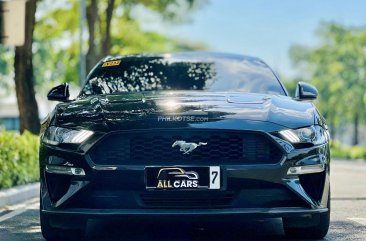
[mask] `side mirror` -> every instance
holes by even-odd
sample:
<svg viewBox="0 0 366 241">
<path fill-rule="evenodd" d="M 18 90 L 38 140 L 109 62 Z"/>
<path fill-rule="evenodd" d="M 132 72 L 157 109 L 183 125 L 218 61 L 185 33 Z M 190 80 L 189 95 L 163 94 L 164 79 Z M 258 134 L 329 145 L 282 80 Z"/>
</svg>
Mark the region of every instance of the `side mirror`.
<svg viewBox="0 0 366 241">
<path fill-rule="evenodd" d="M 307 83 L 303 82 L 299 82 L 297 86 L 295 94 L 295 98 L 299 100 L 313 100 L 317 98 L 318 94 L 318 93 L 317 89 L 313 86 Z"/>
<path fill-rule="evenodd" d="M 60 101 L 65 102 L 69 100 L 70 93 L 69 92 L 69 85 L 66 83 L 59 85 L 55 87 L 50 90 L 47 96 L 48 100 L 53 101 Z"/>
</svg>

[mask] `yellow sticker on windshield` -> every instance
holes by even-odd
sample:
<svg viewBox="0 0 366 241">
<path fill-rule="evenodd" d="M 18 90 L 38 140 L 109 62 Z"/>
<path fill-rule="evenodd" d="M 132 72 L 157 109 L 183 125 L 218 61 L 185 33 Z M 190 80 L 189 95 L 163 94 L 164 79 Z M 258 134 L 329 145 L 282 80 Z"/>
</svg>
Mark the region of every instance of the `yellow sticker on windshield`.
<svg viewBox="0 0 366 241">
<path fill-rule="evenodd" d="M 103 63 L 102 67 L 107 67 L 116 66 L 120 65 L 121 61 L 122 60 L 116 60 L 114 61 L 110 61 Z"/>
</svg>

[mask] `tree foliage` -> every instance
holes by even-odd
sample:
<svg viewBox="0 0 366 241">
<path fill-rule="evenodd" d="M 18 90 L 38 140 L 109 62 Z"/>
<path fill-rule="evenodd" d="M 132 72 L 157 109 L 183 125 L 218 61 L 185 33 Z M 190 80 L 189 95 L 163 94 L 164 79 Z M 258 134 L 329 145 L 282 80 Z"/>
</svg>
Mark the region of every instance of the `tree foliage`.
<svg viewBox="0 0 366 241">
<path fill-rule="evenodd" d="M 26 131 L 21 135 L 12 132 L 0 131 L 0 189 L 33 182 L 37 182 L 39 179 L 38 154 L 39 144 L 39 138 L 35 135 L 31 134 L 30 132 Z"/>
<path fill-rule="evenodd" d="M 132 22 L 136 21 L 130 13 L 137 7 L 144 7 L 145 12 L 150 11 L 160 15 L 165 21 L 181 21 L 187 18 L 188 13 L 192 11 L 202 4 L 205 1 L 189 0 L 107 0 L 101 1 L 93 0 L 89 0 L 87 10 L 87 20 L 89 33 L 88 44 L 89 47 L 86 58 L 87 71 L 90 71 L 91 69 L 101 57 L 111 54 L 112 40 L 113 36 L 126 36 L 132 34 L 140 27 L 135 25 L 133 29 L 125 28 L 121 23 Z M 120 43 L 119 48 L 123 47 L 123 43 Z M 118 30 L 118 35 L 113 31 L 114 30 Z M 157 39 L 152 40 L 165 40 L 161 38 Z M 148 42 L 145 47 L 151 45 Z M 124 38 L 118 37 L 115 39 L 122 39 Z M 138 39 L 135 43 L 139 43 Z M 112 29 L 115 26 L 119 27 Z M 144 38 L 138 38 L 142 40 Z"/>
<path fill-rule="evenodd" d="M 303 78 L 313 84 L 318 88 L 320 95 L 318 102 L 319 107 L 324 114 L 331 126 L 336 127 L 342 121 L 352 122 L 354 126 L 353 140 L 353 144 L 358 144 L 358 128 L 359 122 L 365 123 L 366 115 L 366 29 L 362 28 L 353 28 L 334 23 L 323 23 L 317 32 L 322 41 L 320 45 L 316 47 L 311 47 L 300 45 L 293 46 L 290 50 L 290 56 L 295 66 L 299 68 L 304 75 Z"/>
<path fill-rule="evenodd" d="M 133 9 L 143 7 L 145 11 L 153 11 L 167 21 L 182 21 L 184 15 L 202 5 L 200 4 L 195 4 L 190 0 L 180 0 L 170 1 L 156 0 L 152 1 L 144 0 L 117 0 L 115 1 L 107 0 L 97 1 L 94 28 L 94 37 L 90 41 L 90 30 L 84 44 L 90 47 L 89 52 L 93 50 L 92 57 L 89 56 L 89 69 L 99 60 L 107 54 L 113 55 L 139 53 L 144 52 L 157 52 L 205 49 L 203 44 L 187 41 L 174 39 L 153 31 L 144 31 L 141 26 L 139 19 L 132 16 Z M 79 53 L 79 1 L 73 0 L 68 0 L 64 5 L 46 12 L 41 17 L 38 21 L 35 31 L 34 54 L 35 69 L 37 78 L 38 89 L 44 92 L 56 83 L 67 82 L 79 83 L 78 77 Z M 114 5 L 109 32 L 110 34 L 110 44 L 106 44 L 107 24 L 107 16 L 106 11 L 112 2 Z M 94 0 L 87 1 L 88 9 Z"/>
<path fill-rule="evenodd" d="M 13 81 L 14 75 L 14 70 L 12 62 L 14 57 L 10 48 L 6 47 L 0 45 L 0 98 L 8 95 L 14 88 L 14 79 Z"/>
</svg>

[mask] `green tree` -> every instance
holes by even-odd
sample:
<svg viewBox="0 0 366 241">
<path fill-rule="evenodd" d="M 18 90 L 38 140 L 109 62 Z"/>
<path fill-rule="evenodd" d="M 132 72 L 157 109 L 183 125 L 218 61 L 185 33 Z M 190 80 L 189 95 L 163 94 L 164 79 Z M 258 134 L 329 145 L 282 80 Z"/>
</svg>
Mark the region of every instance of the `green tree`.
<svg viewBox="0 0 366 241">
<path fill-rule="evenodd" d="M 64 5 L 43 13 L 37 24 L 35 31 L 34 49 L 36 50 L 34 55 L 35 71 L 37 77 L 38 90 L 43 93 L 56 83 L 65 82 L 70 82 L 79 83 L 78 76 L 79 52 L 79 1 L 73 0 L 69 0 Z M 159 33 L 143 30 L 138 19 L 131 16 L 131 11 L 138 6 L 145 6 L 138 2 L 153 2 L 151 1 L 126 1 L 116 0 L 113 7 L 114 11 L 108 31 L 106 25 L 106 10 L 112 1 L 98 1 L 96 23 L 92 24 L 94 27 L 92 37 L 87 39 L 86 46 L 93 46 L 91 55 L 89 50 L 88 58 L 89 69 L 101 58 L 107 55 L 130 54 L 134 53 L 197 50 L 202 50 L 206 48 L 203 44 L 182 40 L 180 41 L 163 35 Z M 168 21 L 180 21 L 185 18 L 179 16 L 188 11 L 188 6 L 181 10 L 171 7 L 164 12 L 162 7 L 154 6 L 159 9 L 161 16 L 168 15 L 172 17 L 162 17 Z M 106 40 L 106 31 L 110 32 L 110 40 Z M 90 6 L 92 0 L 88 2 L 88 12 L 90 12 Z M 168 13 L 172 11 L 179 11 L 176 14 Z M 187 0 L 181 0 L 180 2 L 190 2 Z M 145 7 L 145 11 L 151 11 Z M 170 1 L 166 1 L 167 5 Z M 110 42 L 106 44 L 105 41 Z"/>
<path fill-rule="evenodd" d="M 125 25 L 120 23 L 134 21 L 131 15 L 131 11 L 138 6 L 144 6 L 146 11 L 152 11 L 162 16 L 167 21 L 181 21 L 187 18 L 187 14 L 201 6 L 204 1 L 190 0 L 107 0 L 103 1 L 89 0 L 87 10 L 87 20 L 89 33 L 88 46 L 89 46 L 86 58 L 86 68 L 89 72 L 91 69 L 101 57 L 109 55 L 111 52 L 113 32 L 111 24 L 113 16 L 114 23 L 118 23 L 118 29 L 120 34 L 133 34 L 134 30 L 125 28 Z M 115 14 L 116 11 L 120 14 Z"/>
<path fill-rule="evenodd" d="M 312 48 L 307 46 L 299 45 L 293 46 L 290 50 L 290 56 L 296 66 L 304 73 L 303 79 L 308 80 L 317 87 L 320 93 L 318 104 L 333 129 L 343 120 L 353 123 L 353 144 L 357 145 L 359 142 L 358 130 L 360 122 L 365 123 L 366 111 L 366 29 L 362 28 L 353 28 L 334 23 L 323 23 L 319 29 L 318 34 L 323 42 L 319 46 Z"/>
<path fill-rule="evenodd" d="M 32 50 L 33 38 L 33 34 L 35 23 L 35 16 L 37 5 L 37 0 L 30 0 L 26 2 L 25 24 L 25 42 L 23 46 L 17 46 L 15 49 L 14 68 L 15 76 L 14 75 L 16 93 L 18 105 L 20 121 L 20 132 L 27 130 L 34 134 L 38 134 L 40 130 L 40 126 L 38 114 L 38 106 L 35 97 L 34 85 L 33 84 L 34 80 Z"/>
</svg>

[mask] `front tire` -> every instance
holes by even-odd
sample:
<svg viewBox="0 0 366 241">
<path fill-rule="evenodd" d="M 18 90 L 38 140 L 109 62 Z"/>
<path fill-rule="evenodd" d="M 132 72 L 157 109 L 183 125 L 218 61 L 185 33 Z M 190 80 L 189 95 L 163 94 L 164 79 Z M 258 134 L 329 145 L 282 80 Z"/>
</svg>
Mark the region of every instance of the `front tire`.
<svg viewBox="0 0 366 241">
<path fill-rule="evenodd" d="M 40 197 L 40 221 L 41 231 L 44 238 L 48 241 L 63 241 L 68 240 L 72 241 L 81 240 L 84 235 L 85 230 L 87 222 L 87 219 L 82 219 L 75 217 L 69 218 L 61 216 L 50 215 L 46 213 L 42 212 L 43 207 L 42 188 L 41 186 Z"/>
<path fill-rule="evenodd" d="M 78 224 L 77 228 L 68 228 L 70 227 L 64 228 L 54 227 L 50 224 L 52 224 L 52 218 L 45 214 L 41 212 L 40 215 L 41 230 L 44 238 L 49 241 L 54 241 L 75 240 L 81 240 L 84 235 L 85 228 L 86 222 L 82 223 L 78 223 Z"/>
<path fill-rule="evenodd" d="M 330 195 L 328 198 L 328 212 L 322 213 L 317 216 L 313 216 L 311 219 L 307 218 L 283 218 L 283 225 L 286 236 L 293 238 L 321 239 L 326 236 L 329 229 L 330 219 Z M 298 226 L 294 227 L 294 222 L 301 223 L 305 224 L 314 222 L 318 224 L 304 227 Z"/>
</svg>

